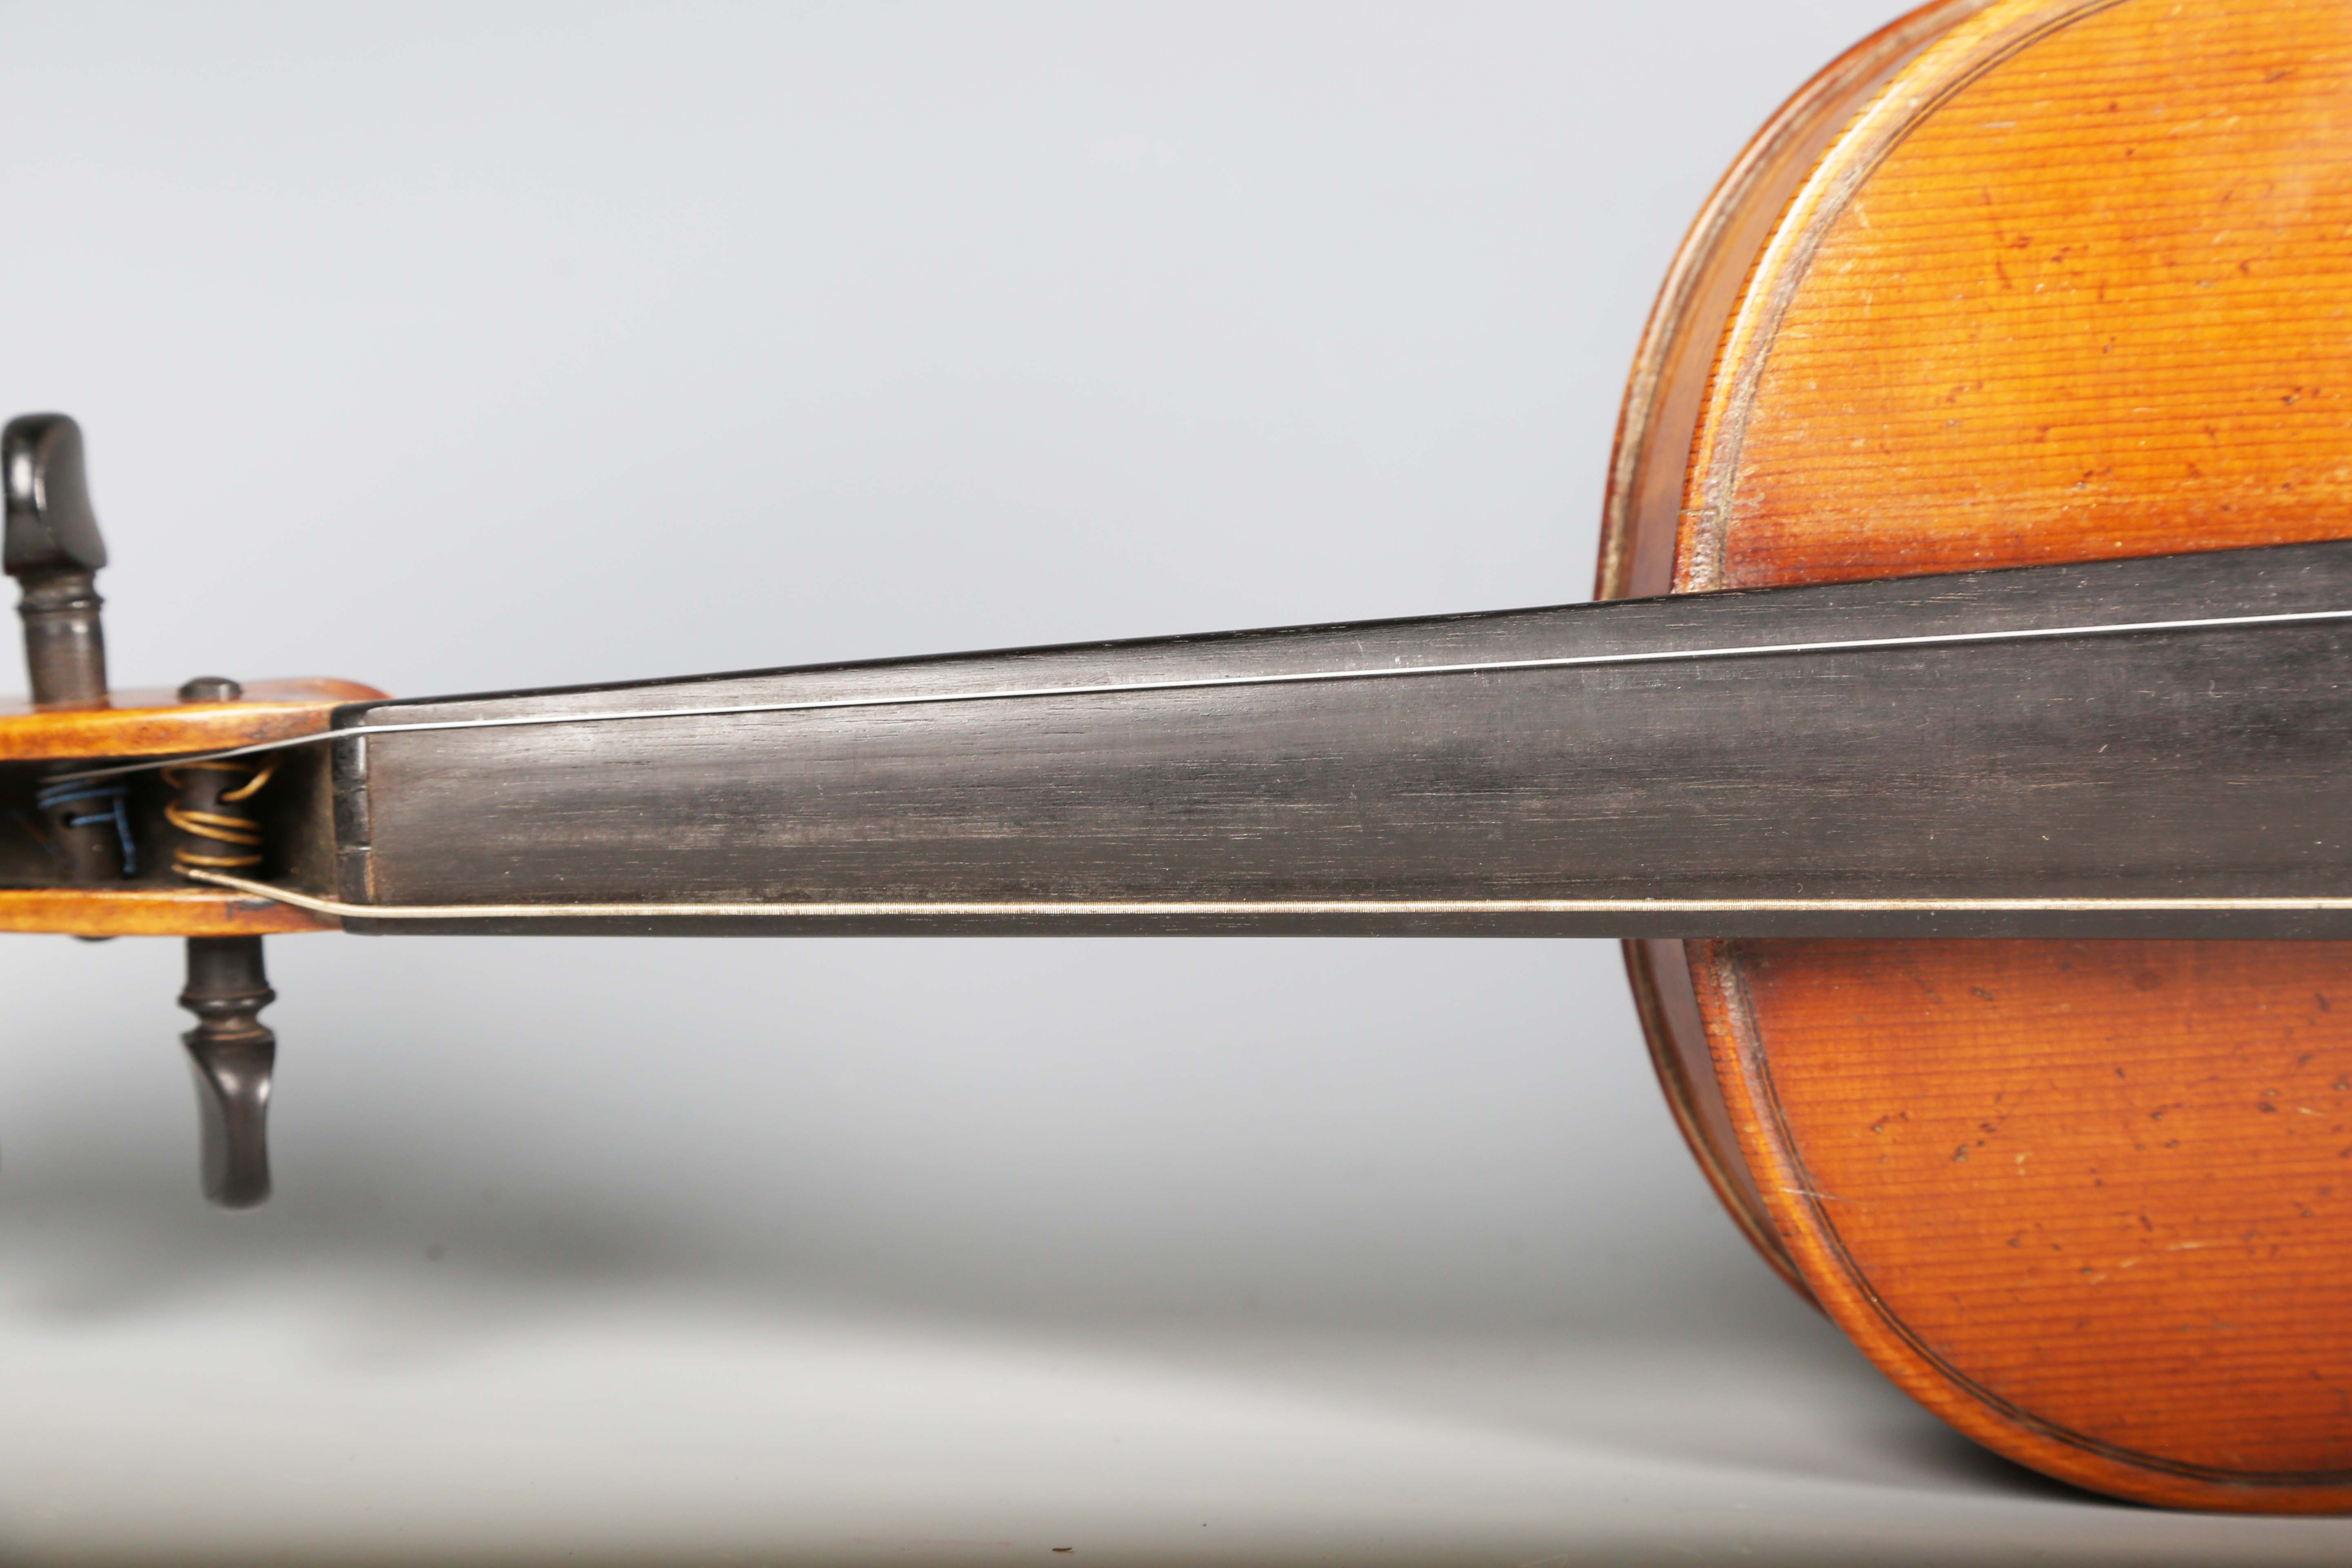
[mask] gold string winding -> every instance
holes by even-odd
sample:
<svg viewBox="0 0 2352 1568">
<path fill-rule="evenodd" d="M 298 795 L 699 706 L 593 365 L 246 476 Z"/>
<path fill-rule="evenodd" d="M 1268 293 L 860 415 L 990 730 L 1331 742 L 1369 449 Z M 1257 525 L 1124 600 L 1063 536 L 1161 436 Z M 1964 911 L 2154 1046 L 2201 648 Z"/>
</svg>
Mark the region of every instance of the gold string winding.
<svg viewBox="0 0 2352 1568">
<path fill-rule="evenodd" d="M 245 814 L 194 808 L 174 801 L 164 809 L 165 821 L 185 837 L 173 849 L 173 868 L 184 871 L 194 869 L 225 870 L 254 867 L 262 864 L 260 823 Z M 162 778 L 171 788 L 185 792 L 190 773 L 203 771 L 246 776 L 247 783 L 215 795 L 215 805 L 241 805 L 257 793 L 272 777 L 280 759 L 271 756 L 265 763 L 231 760 L 203 760 L 173 765 L 162 770 Z M 204 853 L 204 846 L 188 839 L 228 846 L 236 853 Z"/>
</svg>

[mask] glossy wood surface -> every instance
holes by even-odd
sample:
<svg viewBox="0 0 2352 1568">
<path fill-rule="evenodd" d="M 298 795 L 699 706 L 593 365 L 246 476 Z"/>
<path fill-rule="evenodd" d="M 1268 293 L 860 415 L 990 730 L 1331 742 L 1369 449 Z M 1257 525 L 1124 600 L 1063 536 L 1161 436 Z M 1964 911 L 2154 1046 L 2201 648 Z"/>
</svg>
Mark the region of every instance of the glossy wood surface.
<svg viewBox="0 0 2352 1568">
<path fill-rule="evenodd" d="M 1897 70 L 1953 26 L 1983 8 L 1988 0 L 1937 0 L 1900 18 L 1841 56 L 1784 104 L 1751 141 L 1709 197 L 1668 273 L 1636 355 L 1622 409 L 1612 468 L 1596 593 L 1600 598 L 1654 595 L 1673 591 L 1675 526 L 1685 482 L 1687 452 L 1695 436 L 1718 342 L 1756 258 L 1771 240 L 1787 201 L 1860 107 Z"/>
<path fill-rule="evenodd" d="M 196 889 L 183 890 L 126 885 L 119 888 L 37 889 L 0 889 L 0 932 L 57 933 L 92 937 L 139 936 L 227 936 L 288 933 L 340 929 L 338 921 L 275 901 Z"/>
<path fill-rule="evenodd" d="M 1727 943 L 1717 971 L 1743 1011 L 1760 1108 L 1822 1244 L 1851 1280 L 1874 1282 L 1916 1354 L 2007 1414 L 2204 1475 L 2336 1476 L 2344 1469 L 2352 1368 L 2352 969 L 2332 943 L 2005 942 Z"/>
<path fill-rule="evenodd" d="M 2097 11 L 2025 46 L 1906 130 L 1836 211 L 1808 214 L 1815 231 L 1767 259 L 1715 387 L 1694 475 L 1679 574 L 1683 588 L 1734 586 L 1830 576 L 1862 577 L 2335 537 L 2352 503 L 2352 12 L 2338 3 L 2162 5 L 2133 0 Z"/>
<path fill-rule="evenodd" d="M 2126 1 L 1935 9 L 1912 23 L 1938 35 L 1872 89 L 1801 179 L 1755 182 L 1739 221 L 1711 215 L 1692 249 L 1762 229 L 1752 251 L 1679 263 L 1742 277 L 1720 309 L 1670 284 L 1626 408 L 1602 587 L 1756 585 L 2196 549 L 2352 534 L 2352 7 L 2278 0 Z M 2343 1016 L 2352 947 L 2329 943 L 1647 942 L 1634 965 L 1654 1040 L 1686 1130 L 1717 1161 L 1745 1167 L 1717 1187 L 1836 1321 L 1901 1385 L 1978 1440 L 2064 1479 L 2156 1503 L 2251 1510 L 2352 1510 L 2352 1076 Z M 1635 479 L 1664 466 L 1685 473 L 1678 507 Z M 1713 364 L 1654 351 L 1675 340 L 1713 340 Z"/>
<path fill-rule="evenodd" d="M 183 703 L 167 689 L 116 690 L 106 707 L 37 710 L 23 698 L 0 701 L 0 762 L 165 755 L 225 749 L 325 731 L 336 707 L 347 702 L 379 700 L 386 694 L 360 683 L 323 678 L 299 678 L 251 682 L 236 702 Z"/>
</svg>

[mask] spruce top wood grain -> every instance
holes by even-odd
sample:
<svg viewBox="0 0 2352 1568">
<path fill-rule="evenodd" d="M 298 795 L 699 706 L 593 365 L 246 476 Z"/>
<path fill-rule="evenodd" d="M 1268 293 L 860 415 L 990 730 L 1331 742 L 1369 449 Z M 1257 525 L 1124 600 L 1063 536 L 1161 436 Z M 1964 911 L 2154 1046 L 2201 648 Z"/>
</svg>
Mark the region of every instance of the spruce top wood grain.
<svg viewBox="0 0 2352 1568">
<path fill-rule="evenodd" d="M 1693 234 L 1674 277 L 1738 280 L 1662 296 L 1626 405 L 1603 559 L 1604 594 L 1801 583 L 2346 536 L 2352 514 L 2352 7 L 2289 0 L 1930 5 L 1860 47 L 1783 110 Z M 1638 942 L 1629 958 L 1668 1095 L 1718 1190 L 1768 1257 L 1915 1396 L 1992 1448 L 2065 1479 L 2147 1501 L 2210 1509 L 2339 1511 L 2352 1507 L 2352 1013 L 2339 1008 L 2352 948 L 2335 943 L 1713 942 Z"/>
</svg>

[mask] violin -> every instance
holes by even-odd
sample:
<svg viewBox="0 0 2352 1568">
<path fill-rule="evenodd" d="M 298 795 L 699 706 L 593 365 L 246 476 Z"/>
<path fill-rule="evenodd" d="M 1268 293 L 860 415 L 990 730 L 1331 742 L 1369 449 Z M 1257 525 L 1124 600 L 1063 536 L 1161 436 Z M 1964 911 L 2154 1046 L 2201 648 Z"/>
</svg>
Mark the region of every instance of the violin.
<svg viewBox="0 0 2352 1568">
<path fill-rule="evenodd" d="M 96 575 L 107 563 L 73 421 L 29 415 L 0 436 L 6 570 L 21 583 L 31 699 L 0 717 L 0 930 L 185 938 L 206 1193 L 230 1207 L 268 1195 L 266 935 L 1268 933 L 1620 937 L 1665 1093 L 1702 1168 L 1759 1253 L 1911 1395 L 1980 1444 L 2065 1481 L 2162 1506 L 2273 1512 L 2352 1511 L 2352 845 L 2342 807 L 2352 708 L 2352 8 L 2288 0 L 1936 0 L 1834 61 L 1767 123 L 1703 209 L 1658 298 L 1622 406 L 1594 604 L 397 701 L 352 681 L 194 679 L 172 692 L 110 689 Z"/>
</svg>

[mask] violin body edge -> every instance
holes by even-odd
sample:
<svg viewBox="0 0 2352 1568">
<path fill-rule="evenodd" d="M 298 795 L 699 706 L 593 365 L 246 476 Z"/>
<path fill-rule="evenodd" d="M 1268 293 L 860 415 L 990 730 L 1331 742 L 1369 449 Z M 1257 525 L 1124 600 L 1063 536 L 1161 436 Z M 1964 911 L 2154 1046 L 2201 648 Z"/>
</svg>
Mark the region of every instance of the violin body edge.
<svg viewBox="0 0 2352 1568">
<path fill-rule="evenodd" d="M 2352 23 L 2340 6 L 2231 0 L 2191 14 L 2139 0 L 2001 4 L 1928 5 L 1850 51 L 1767 126 L 1702 215 L 1659 300 L 1629 387 L 1607 509 L 1600 574 L 1603 595 L 1823 581 L 2344 536 L 2352 505 L 2340 460 L 2352 422 L 2327 385 L 2340 353 L 2324 329 L 2352 297 L 2352 268 L 2333 242 L 2352 207 L 2335 105 L 2352 79 Z M 1740 1230 L 1897 1384 L 1969 1437 L 2059 1479 L 2160 1506 L 2257 1512 L 2352 1512 L 2352 1036 L 2333 1022 L 2352 943 L 1854 942 L 1632 942 L 1628 969 L 1670 1107 Z M 2284 353 L 2299 374 L 2270 386 Z"/>
</svg>

